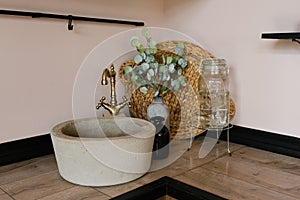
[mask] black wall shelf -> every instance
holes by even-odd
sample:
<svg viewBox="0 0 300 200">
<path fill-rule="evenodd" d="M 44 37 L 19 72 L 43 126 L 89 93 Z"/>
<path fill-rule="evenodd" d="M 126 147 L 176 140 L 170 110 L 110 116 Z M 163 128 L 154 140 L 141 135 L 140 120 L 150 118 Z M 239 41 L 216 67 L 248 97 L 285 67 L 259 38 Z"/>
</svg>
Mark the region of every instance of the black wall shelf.
<svg viewBox="0 0 300 200">
<path fill-rule="evenodd" d="M 300 44 L 300 32 L 289 32 L 285 33 L 262 33 L 261 38 L 264 39 L 284 39 L 293 40 L 291 41 L 296 42 Z"/>
<path fill-rule="evenodd" d="M 87 17 L 68 15 L 64 15 L 47 13 L 31 12 L 20 11 L 10 10 L 0 10 L 0 14 L 5 15 L 21 16 L 25 16 L 35 18 L 44 18 L 61 19 L 68 20 L 68 30 L 73 30 L 72 20 L 84 21 L 95 22 L 103 23 L 120 24 L 127 25 L 140 26 L 144 26 L 144 22 L 132 21 L 123 20 L 111 19 L 97 18 Z"/>
</svg>

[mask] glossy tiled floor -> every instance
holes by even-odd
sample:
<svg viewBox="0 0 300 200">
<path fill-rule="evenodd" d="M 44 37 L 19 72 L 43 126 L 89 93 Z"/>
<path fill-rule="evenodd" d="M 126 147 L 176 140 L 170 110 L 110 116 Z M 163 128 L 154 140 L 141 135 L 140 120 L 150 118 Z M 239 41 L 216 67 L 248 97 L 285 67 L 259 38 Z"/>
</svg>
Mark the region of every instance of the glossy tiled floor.
<svg viewBox="0 0 300 200">
<path fill-rule="evenodd" d="M 194 142 L 191 150 L 183 154 L 183 156 L 171 165 L 161 170 L 149 173 L 137 180 L 126 184 L 108 187 L 87 187 L 79 186 L 69 183 L 61 178 L 58 172 L 54 155 L 46 156 L 5 166 L 0 166 L 0 200 L 30 200 L 34 199 L 45 200 L 58 200 L 101 199 L 105 200 L 141 186 L 159 178 L 163 176 L 169 176 L 197 187 L 229 199 L 261 199 L 265 200 L 274 199 L 286 200 L 291 199 L 300 199 L 300 159 L 293 158 L 256 149 L 236 144 L 231 144 L 232 157 L 228 156 L 225 142 L 220 142 L 206 158 L 202 159 L 198 159 L 198 152 L 203 138 L 199 137 Z"/>
</svg>

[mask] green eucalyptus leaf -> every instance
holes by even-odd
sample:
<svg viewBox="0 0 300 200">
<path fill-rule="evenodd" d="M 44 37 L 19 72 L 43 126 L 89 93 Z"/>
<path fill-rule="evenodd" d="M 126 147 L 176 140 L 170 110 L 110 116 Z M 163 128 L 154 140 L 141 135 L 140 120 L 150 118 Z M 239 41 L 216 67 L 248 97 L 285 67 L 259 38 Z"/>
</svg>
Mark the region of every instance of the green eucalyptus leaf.
<svg viewBox="0 0 300 200">
<path fill-rule="evenodd" d="M 144 72 L 141 66 L 138 66 L 137 69 L 137 73 L 138 75 L 142 75 Z"/>
<path fill-rule="evenodd" d="M 139 38 L 135 36 L 132 37 L 130 42 L 132 47 L 138 47 L 140 45 Z"/>
<path fill-rule="evenodd" d="M 150 81 L 154 75 L 154 70 L 153 69 L 149 69 L 147 73 L 147 79 Z"/>
<path fill-rule="evenodd" d="M 178 71 L 177 72 L 179 76 L 182 75 L 182 69 L 178 69 Z"/>
<path fill-rule="evenodd" d="M 155 63 L 156 62 L 157 63 L 154 56 L 153 55 L 149 55 L 149 59 L 151 63 Z"/>
<path fill-rule="evenodd" d="M 162 86 L 161 91 L 163 91 L 162 94 L 166 94 L 164 93 L 168 92 L 169 88 L 168 90 L 168 82 L 164 82 L 164 84 Z"/>
<path fill-rule="evenodd" d="M 180 49 L 176 49 L 175 52 L 176 54 L 182 56 L 184 54 L 184 50 Z"/>
<path fill-rule="evenodd" d="M 164 82 L 163 85 L 163 87 L 167 88 L 168 84 L 168 82 Z"/>
<path fill-rule="evenodd" d="M 139 65 L 133 70 L 137 73 L 135 74 L 142 74 L 143 72 L 141 65 Z"/>
<path fill-rule="evenodd" d="M 183 68 L 185 68 L 187 65 L 187 60 L 183 58 L 181 58 L 178 60 L 178 64 Z"/>
<path fill-rule="evenodd" d="M 178 77 L 178 79 L 180 82 L 186 79 L 185 78 L 185 77 L 181 75 L 181 76 Z"/>
<path fill-rule="evenodd" d="M 136 75 L 136 71 L 137 73 L 136 69 L 133 69 L 131 72 L 131 76 L 132 76 Z"/>
<path fill-rule="evenodd" d="M 151 49 L 147 48 L 145 50 L 146 55 L 151 55 L 150 50 Z"/>
<path fill-rule="evenodd" d="M 180 86 L 180 81 L 177 79 L 173 80 L 171 80 L 171 86 L 172 86 L 174 90 L 178 90 Z"/>
<path fill-rule="evenodd" d="M 136 84 L 136 82 L 138 78 L 139 77 L 135 74 L 134 73 L 131 77 L 131 81 L 135 84 Z"/>
<path fill-rule="evenodd" d="M 146 62 L 150 64 L 152 64 L 155 60 L 154 56 L 150 54 L 151 55 L 147 55 L 147 57 L 145 59 Z"/>
<path fill-rule="evenodd" d="M 162 64 L 166 64 L 166 60 L 164 55 L 162 55 Z"/>
<path fill-rule="evenodd" d="M 150 73 L 148 71 L 147 75 L 147 79 L 150 81 L 152 77 Z"/>
<path fill-rule="evenodd" d="M 157 48 L 155 47 L 150 47 L 149 49 L 151 55 L 152 53 L 152 55 L 157 53 Z"/>
<path fill-rule="evenodd" d="M 157 90 L 155 90 L 154 97 L 157 97 L 159 95 L 159 91 Z"/>
<path fill-rule="evenodd" d="M 175 80 L 171 80 L 171 86 L 174 87 L 175 85 Z"/>
<path fill-rule="evenodd" d="M 149 64 L 151 63 L 151 58 L 147 55 L 146 59 L 145 57 L 145 62 Z"/>
<path fill-rule="evenodd" d="M 179 89 L 180 87 L 180 81 L 177 80 L 175 84 L 174 89 L 175 91 Z"/>
<path fill-rule="evenodd" d="M 150 66 L 154 71 L 154 74 L 157 74 L 158 70 L 158 63 L 151 63 Z"/>
<path fill-rule="evenodd" d="M 174 73 L 176 71 L 175 68 L 175 64 L 173 63 L 171 63 L 168 68 L 169 68 L 169 72 L 172 73 Z"/>
<path fill-rule="evenodd" d="M 180 42 L 177 43 L 177 48 L 185 49 L 183 48 L 185 48 L 184 43 Z"/>
<path fill-rule="evenodd" d="M 173 58 L 173 62 L 171 63 L 178 63 L 179 57 L 178 56 L 174 56 Z"/>
<path fill-rule="evenodd" d="M 140 55 L 144 61 L 145 57 L 146 59 L 146 54 L 143 52 L 141 52 Z"/>
<path fill-rule="evenodd" d="M 162 93 L 163 95 L 167 93 L 168 91 L 168 89 L 164 90 Z"/>
<path fill-rule="evenodd" d="M 154 69 L 154 68 L 158 68 L 159 64 L 156 62 L 152 62 L 151 64 L 150 62 L 150 67 Z"/>
<path fill-rule="evenodd" d="M 149 42 L 149 44 L 148 44 L 150 48 L 156 47 L 156 43 L 157 45 L 156 41 L 155 41 L 151 39 Z"/>
<path fill-rule="evenodd" d="M 163 78 L 163 73 L 159 73 L 158 76 L 159 81 L 161 81 Z"/>
<path fill-rule="evenodd" d="M 147 71 L 149 68 L 150 67 L 148 63 L 143 63 L 141 64 L 141 68 L 143 71 Z"/>
<path fill-rule="evenodd" d="M 178 81 L 179 80 L 181 85 L 184 86 L 186 86 L 186 82 L 185 77 L 181 75 L 181 76 L 178 77 Z"/>
<path fill-rule="evenodd" d="M 181 81 L 183 82 L 180 82 L 182 86 L 186 86 L 187 84 L 185 80 Z"/>
<path fill-rule="evenodd" d="M 133 70 L 134 69 L 130 66 L 125 66 L 124 69 L 124 74 L 127 74 Z"/>
<path fill-rule="evenodd" d="M 166 64 L 168 64 L 172 63 L 173 58 L 170 56 L 168 56 L 166 60 Z"/>
<path fill-rule="evenodd" d="M 170 76 L 169 74 L 166 74 L 166 79 L 164 80 L 169 81 L 171 77 Z"/>
<path fill-rule="evenodd" d="M 140 93 L 141 92 L 144 94 L 146 94 L 148 91 L 147 87 L 143 86 L 145 87 L 141 87 L 140 89 Z"/>
<path fill-rule="evenodd" d="M 149 87 L 154 88 L 156 87 L 154 83 L 150 82 L 145 83 L 149 86 Z"/>
<path fill-rule="evenodd" d="M 166 73 L 168 70 L 168 66 L 166 65 L 161 65 L 159 68 L 159 72 L 164 73 Z"/>
<path fill-rule="evenodd" d="M 139 54 L 137 54 L 134 58 L 134 62 L 137 64 L 141 63 L 143 59 L 141 55 Z"/>
<path fill-rule="evenodd" d="M 163 73 L 161 81 L 166 81 L 167 77 L 168 76 L 164 73 Z"/>
<path fill-rule="evenodd" d="M 144 52 L 145 51 L 145 47 L 141 44 L 140 43 L 138 47 L 137 45 L 137 50 L 140 52 Z"/>
<path fill-rule="evenodd" d="M 146 37 L 147 39 L 150 35 L 150 33 L 148 29 L 147 28 L 143 28 L 141 32 L 142 36 Z"/>
<path fill-rule="evenodd" d="M 175 53 L 181 56 L 184 54 L 184 48 L 185 48 L 183 43 L 181 42 L 177 43 L 177 44 L 176 48 Z"/>
<path fill-rule="evenodd" d="M 151 76 L 155 76 L 153 75 L 155 74 L 153 69 L 149 69 L 148 72 Z"/>
</svg>

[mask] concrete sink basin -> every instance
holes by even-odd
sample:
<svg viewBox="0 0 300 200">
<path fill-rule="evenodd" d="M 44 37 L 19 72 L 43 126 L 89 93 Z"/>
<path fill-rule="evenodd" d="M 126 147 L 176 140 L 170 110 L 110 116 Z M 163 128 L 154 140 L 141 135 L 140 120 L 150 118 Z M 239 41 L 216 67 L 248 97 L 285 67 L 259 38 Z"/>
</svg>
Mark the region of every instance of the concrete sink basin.
<svg viewBox="0 0 300 200">
<path fill-rule="evenodd" d="M 54 127 L 51 132 L 51 136 L 60 175 L 66 180 L 76 184 L 88 186 L 105 186 L 125 183 L 136 179 L 142 176 L 149 170 L 151 163 L 152 149 L 155 132 L 155 128 L 150 122 L 140 119 L 125 117 L 116 117 L 114 118 L 92 118 L 67 121 L 59 124 Z"/>
</svg>

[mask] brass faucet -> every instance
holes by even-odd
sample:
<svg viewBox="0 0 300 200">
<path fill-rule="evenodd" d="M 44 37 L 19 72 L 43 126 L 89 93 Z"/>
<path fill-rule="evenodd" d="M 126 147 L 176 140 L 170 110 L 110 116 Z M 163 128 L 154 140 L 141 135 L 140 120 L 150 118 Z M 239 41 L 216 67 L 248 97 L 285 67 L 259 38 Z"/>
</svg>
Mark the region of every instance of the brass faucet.
<svg viewBox="0 0 300 200">
<path fill-rule="evenodd" d="M 99 109 L 100 107 L 104 107 L 104 109 L 108 110 L 110 114 L 114 116 L 118 114 L 121 109 L 126 105 L 130 106 L 129 103 L 128 99 L 124 96 L 123 99 L 125 101 L 121 102 L 123 103 L 117 104 L 115 87 L 116 79 L 116 73 L 114 69 L 114 65 L 112 64 L 110 67 L 110 71 L 107 67 L 102 74 L 102 78 L 101 83 L 103 85 L 107 85 L 108 83 L 107 77 L 108 78 L 110 78 L 111 90 L 111 99 L 110 104 L 104 102 L 104 100 L 107 98 L 104 96 L 100 99 L 98 105 L 97 103 L 96 109 Z"/>
</svg>

